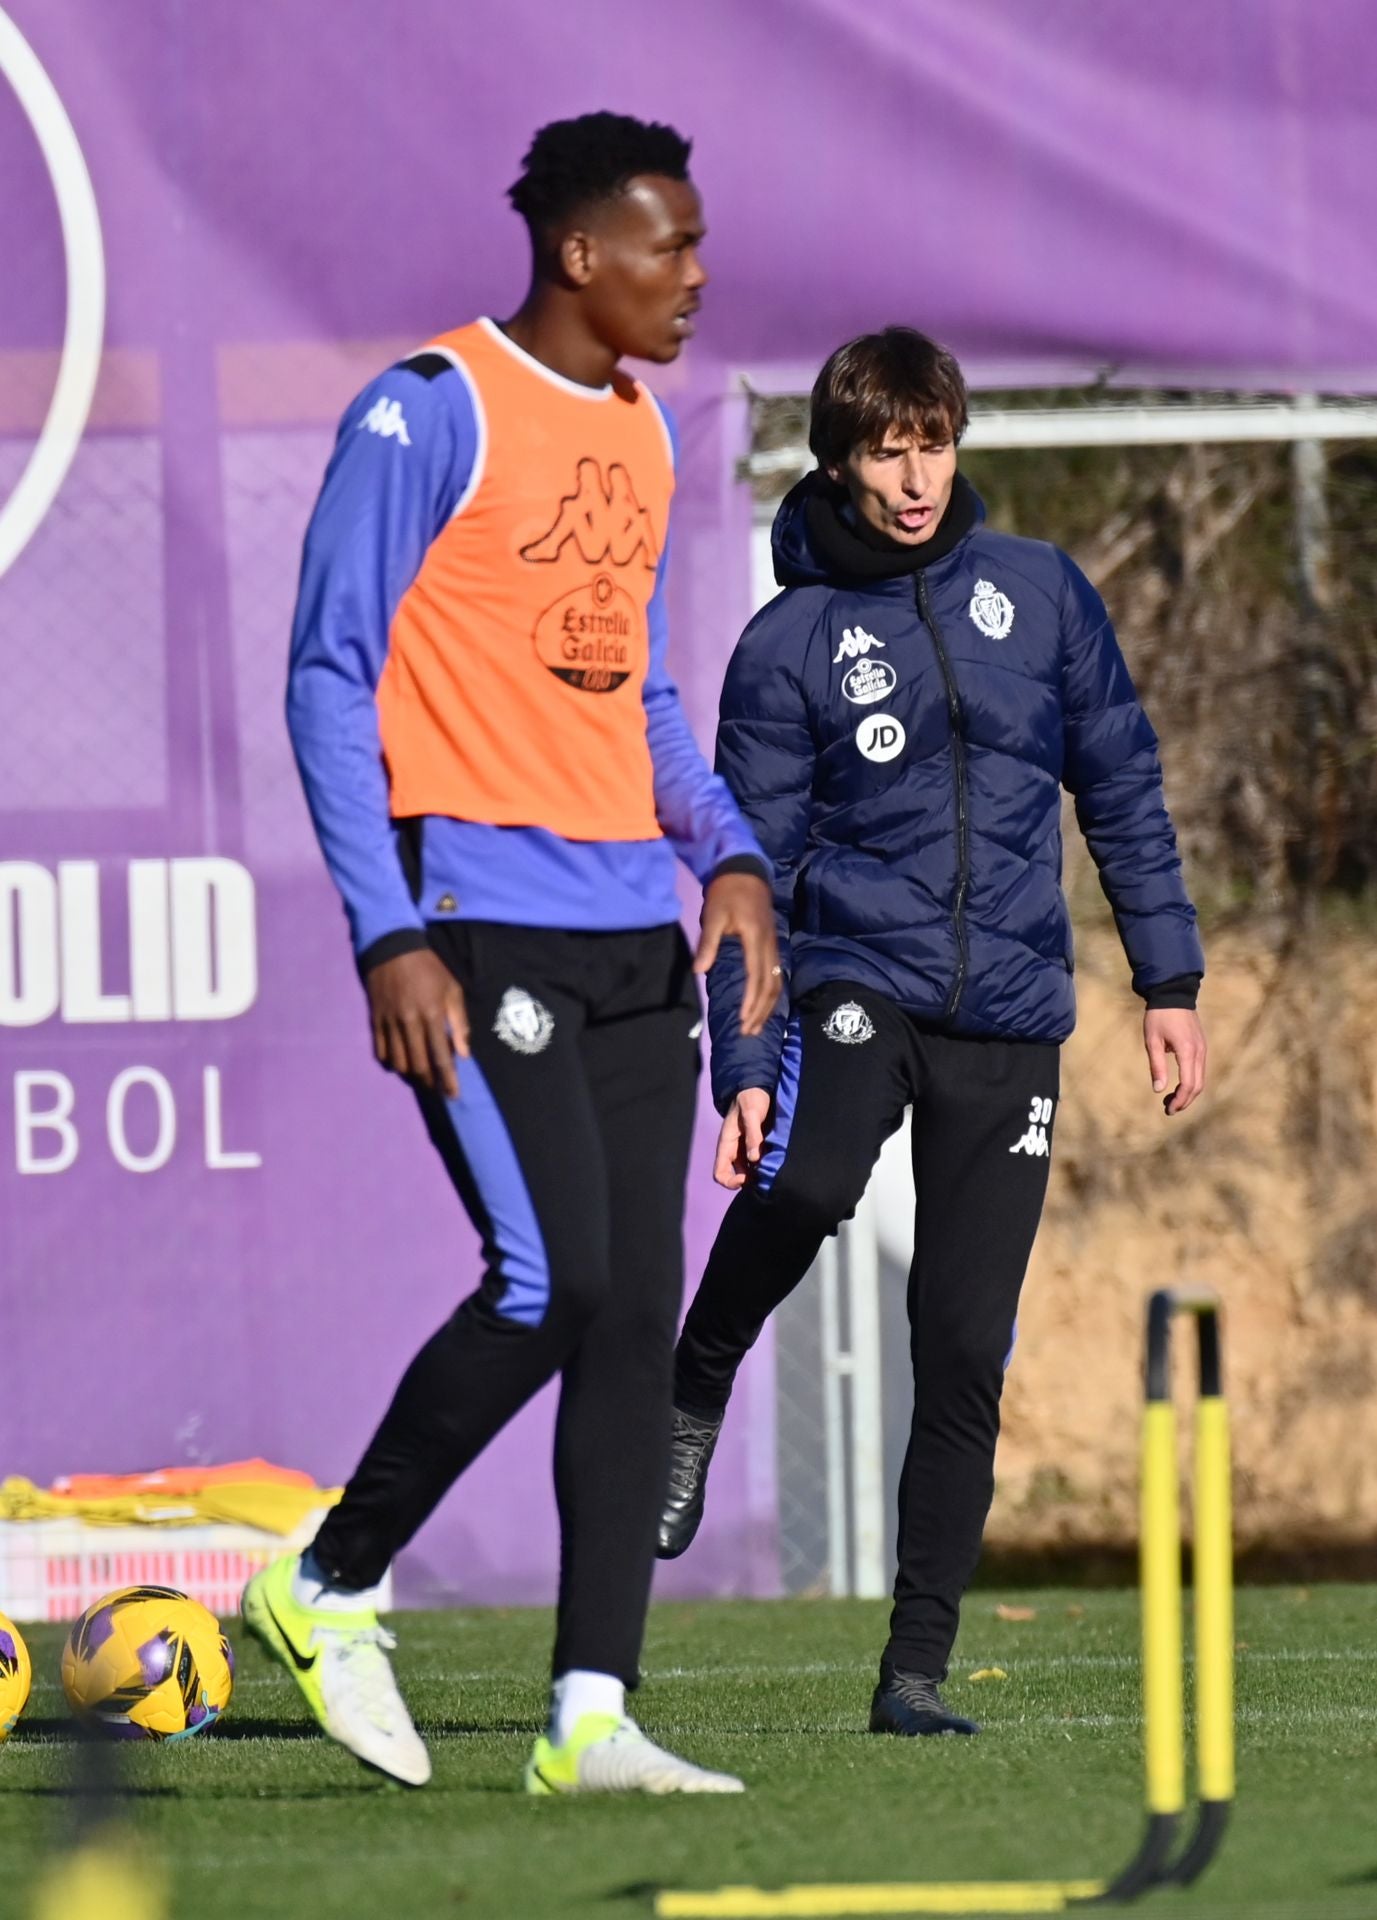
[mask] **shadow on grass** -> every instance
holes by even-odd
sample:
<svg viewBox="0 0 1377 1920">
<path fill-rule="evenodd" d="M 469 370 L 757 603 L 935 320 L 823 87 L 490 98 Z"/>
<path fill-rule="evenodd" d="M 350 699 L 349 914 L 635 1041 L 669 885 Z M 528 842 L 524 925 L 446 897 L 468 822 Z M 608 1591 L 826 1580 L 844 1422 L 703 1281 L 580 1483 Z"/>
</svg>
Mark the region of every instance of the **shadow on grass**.
<svg viewBox="0 0 1377 1920">
<path fill-rule="evenodd" d="M 1334 1880 L 1331 1884 L 1343 1888 L 1377 1885 L 1377 1864 L 1370 1869 Z"/>
<path fill-rule="evenodd" d="M 493 1720 L 427 1720 L 421 1723 L 418 1730 L 424 1737 L 444 1738 L 485 1736 L 517 1736 L 533 1741 L 541 1730 L 539 1723 L 522 1720 Z"/>
<path fill-rule="evenodd" d="M 8 1797 L 56 1800 L 74 1803 L 87 1803 L 96 1808 L 107 1808 L 111 1797 L 102 1790 L 95 1790 L 75 1782 L 65 1782 L 58 1784 L 19 1785 L 6 1786 L 3 1793 Z M 130 1788 L 122 1785 L 117 1798 L 142 1798 L 178 1799 L 184 1797 L 177 1788 L 166 1786 L 143 1788 Z"/>
<path fill-rule="evenodd" d="M 215 1742 L 266 1739 L 295 1741 L 322 1740 L 326 1737 L 314 1722 L 296 1719 L 285 1721 L 258 1719 L 249 1720 L 227 1716 L 209 1732 L 207 1737 Z"/>
<path fill-rule="evenodd" d="M 418 1723 L 418 1732 L 426 1739 L 471 1738 L 481 1736 L 519 1736 L 533 1740 L 540 1728 L 536 1722 L 509 1719 L 471 1720 L 427 1718 Z M 324 1740 L 329 1739 L 314 1722 L 308 1720 L 274 1721 L 227 1716 L 213 1731 L 210 1737 L 218 1741 L 226 1739 L 251 1740 L 257 1738 L 310 1739 Z"/>
<path fill-rule="evenodd" d="M 310 1721 L 277 1721 L 232 1719 L 227 1717 L 193 1740 L 198 1746 L 206 1740 L 269 1738 L 290 1740 L 323 1738 L 319 1729 Z M 12 1746 L 17 1749 L 44 1744 L 76 1748 L 85 1745 L 88 1737 L 71 1718 L 25 1718 L 13 1737 Z M 110 1740 L 107 1748 L 108 1752 L 131 1754 L 163 1743 L 145 1740 L 127 1742 Z M 175 1745 L 184 1746 L 188 1742 L 179 1739 Z"/>
</svg>

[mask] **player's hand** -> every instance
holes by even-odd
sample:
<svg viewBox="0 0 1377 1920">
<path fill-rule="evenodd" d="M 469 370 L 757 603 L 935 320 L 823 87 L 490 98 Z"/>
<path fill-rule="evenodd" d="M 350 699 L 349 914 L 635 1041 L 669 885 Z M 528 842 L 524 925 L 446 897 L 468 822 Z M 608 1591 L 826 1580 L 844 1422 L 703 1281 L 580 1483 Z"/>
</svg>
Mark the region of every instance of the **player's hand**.
<svg viewBox="0 0 1377 1920">
<path fill-rule="evenodd" d="M 762 878 L 752 873 L 730 873 L 712 879 L 705 891 L 700 937 L 693 971 L 705 975 L 716 959 L 722 939 L 731 936 L 741 940 L 746 971 L 740 1023 L 742 1035 L 753 1036 L 762 1030 L 779 996 L 781 973 L 770 888 Z"/>
<path fill-rule="evenodd" d="M 714 1179 L 726 1189 L 737 1190 L 744 1186 L 751 1170 L 758 1164 L 764 1145 L 764 1129 L 771 1105 L 771 1096 L 761 1088 L 743 1089 L 735 1098 L 722 1122 L 714 1167 Z"/>
<path fill-rule="evenodd" d="M 1164 1108 L 1168 1117 L 1185 1111 L 1203 1091 L 1206 1071 L 1206 1040 L 1198 1014 L 1186 1009 L 1147 1010 L 1144 1019 L 1144 1037 L 1154 1093 L 1165 1094 Z M 1168 1094 L 1168 1054 L 1175 1055 L 1178 1085 Z"/>
<path fill-rule="evenodd" d="M 469 1024 L 461 986 L 435 953 L 422 949 L 387 959 L 367 972 L 364 982 L 369 1004 L 375 1056 L 385 1069 L 404 1075 L 426 1089 L 454 1098 L 459 1090 L 455 1056 L 469 1058 Z"/>
</svg>

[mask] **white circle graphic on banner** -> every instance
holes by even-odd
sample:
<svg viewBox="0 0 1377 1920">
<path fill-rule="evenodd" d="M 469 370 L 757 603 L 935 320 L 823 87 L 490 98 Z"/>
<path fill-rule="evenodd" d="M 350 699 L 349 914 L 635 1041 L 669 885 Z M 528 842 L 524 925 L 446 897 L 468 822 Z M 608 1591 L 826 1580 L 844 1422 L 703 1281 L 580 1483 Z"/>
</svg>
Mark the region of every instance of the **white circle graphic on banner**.
<svg viewBox="0 0 1377 1920">
<path fill-rule="evenodd" d="M 0 505 L 0 577 L 8 570 L 44 519 L 65 478 L 84 431 L 100 366 L 105 314 L 105 267 L 99 214 L 88 170 L 73 126 L 46 71 L 11 17 L 0 7 L 0 72 L 9 82 L 31 126 L 51 178 L 59 212 L 66 268 L 66 318 L 59 370 L 49 408 L 28 463 L 9 498 Z"/>
<path fill-rule="evenodd" d="M 883 763 L 894 759 L 902 752 L 906 743 L 905 729 L 898 720 L 888 715 L 871 715 L 866 718 L 857 729 L 855 737 L 857 747 L 862 755 L 873 762 Z"/>
</svg>

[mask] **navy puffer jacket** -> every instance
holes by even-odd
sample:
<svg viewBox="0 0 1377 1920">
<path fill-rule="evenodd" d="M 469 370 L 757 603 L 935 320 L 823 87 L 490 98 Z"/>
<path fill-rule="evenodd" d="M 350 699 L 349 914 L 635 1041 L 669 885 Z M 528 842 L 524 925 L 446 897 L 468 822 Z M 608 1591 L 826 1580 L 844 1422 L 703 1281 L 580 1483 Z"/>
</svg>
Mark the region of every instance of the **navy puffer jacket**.
<svg viewBox="0 0 1377 1920">
<path fill-rule="evenodd" d="M 964 512 L 966 530 L 950 550 L 900 577 L 860 578 L 838 568 L 852 542 L 860 568 L 867 550 L 845 526 L 826 481 L 814 474 L 784 500 L 772 531 L 776 576 L 784 590 L 749 624 L 729 663 L 721 703 L 716 762 L 772 861 L 790 999 L 838 978 L 865 985 L 952 1034 L 1061 1042 L 1075 1025 L 1072 934 L 1062 886 L 1061 788 L 1068 790 L 1112 908 L 1139 994 L 1204 970 L 1200 943 L 1163 794 L 1156 737 L 1139 702 L 1100 596 L 1068 556 L 1051 545 L 989 531 L 979 502 L 961 477 L 950 509 Z M 723 1109 L 745 1085 L 774 1089 L 785 1025 L 782 1008 L 759 1039 L 740 1036 L 741 953 L 731 942 L 709 977 L 715 1098 Z"/>
</svg>

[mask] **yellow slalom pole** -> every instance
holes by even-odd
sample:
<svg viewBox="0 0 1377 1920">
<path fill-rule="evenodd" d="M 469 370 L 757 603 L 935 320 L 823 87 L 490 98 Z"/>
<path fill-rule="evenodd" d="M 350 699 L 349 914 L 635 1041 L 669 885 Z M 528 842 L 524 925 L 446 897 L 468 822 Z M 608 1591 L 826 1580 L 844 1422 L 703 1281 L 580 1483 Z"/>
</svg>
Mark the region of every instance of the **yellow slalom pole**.
<svg viewBox="0 0 1377 1920">
<path fill-rule="evenodd" d="M 1198 1789 L 1202 1802 L 1229 1802 L 1235 1789 L 1234 1726 L 1234 1628 L 1233 1621 L 1230 1453 L 1227 1404 L 1221 1395 L 1201 1397 L 1196 1413 L 1194 1586 Z"/>
<path fill-rule="evenodd" d="M 1182 1692 L 1182 1618 L 1176 1416 L 1171 1400 L 1153 1400 L 1145 1408 L 1142 1442 L 1141 1553 L 1143 1672 L 1147 1809 L 1150 1815 L 1180 1815 L 1185 1799 L 1184 1730 Z"/>
<path fill-rule="evenodd" d="M 791 1886 L 772 1890 L 732 1885 L 702 1893 L 660 1892 L 655 1903 L 656 1920 L 825 1920 L 839 1920 L 843 1916 L 966 1915 L 1063 1913 L 1070 1906 L 1096 1898 L 1105 1891 L 1103 1881 L 1046 1882 L 853 1884 Z"/>
</svg>

